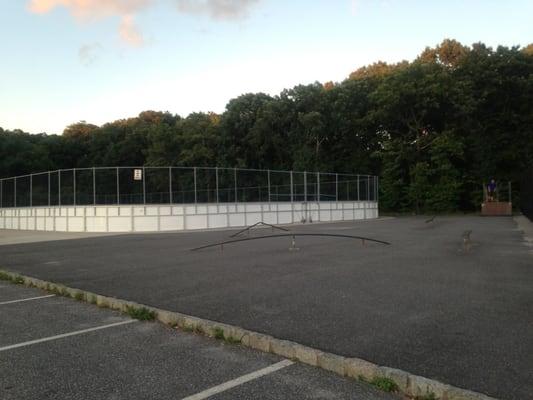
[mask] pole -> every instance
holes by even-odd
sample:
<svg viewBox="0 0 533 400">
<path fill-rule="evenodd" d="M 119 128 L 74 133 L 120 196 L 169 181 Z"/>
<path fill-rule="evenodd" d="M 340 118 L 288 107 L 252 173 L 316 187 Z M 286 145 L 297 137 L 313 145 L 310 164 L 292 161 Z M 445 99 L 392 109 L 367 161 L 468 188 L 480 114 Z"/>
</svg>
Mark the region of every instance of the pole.
<svg viewBox="0 0 533 400">
<path fill-rule="evenodd" d="M 60 205 L 60 170 L 57 170 L 58 180 L 57 197 L 58 195 L 57 204 L 59 207 Z"/>
<path fill-rule="evenodd" d="M 238 169 L 234 168 L 234 187 L 235 203 L 239 202 L 238 201 L 238 197 L 237 180 L 237 170 Z"/>
<path fill-rule="evenodd" d="M 145 206 L 146 202 L 146 177 L 145 168 L 143 165 L 142 170 L 142 174 L 143 192 L 143 203 Z"/>
<path fill-rule="evenodd" d="M 75 207 L 76 205 L 76 170 L 74 167 L 73 172 L 73 201 Z"/>
<path fill-rule="evenodd" d="M 335 194 L 336 198 L 336 202 L 338 202 L 338 173 L 336 173 L 335 176 L 336 182 L 335 180 L 336 185 L 335 187 L 336 189 Z"/>
<path fill-rule="evenodd" d="M 93 205 L 96 205 L 96 189 L 95 185 L 96 181 L 95 171 L 95 167 L 93 167 L 92 169 L 93 175 L 92 173 L 93 183 Z"/>
<path fill-rule="evenodd" d="M 219 182 L 218 167 L 215 168 L 216 178 L 216 203 L 219 204 Z"/>
<path fill-rule="evenodd" d="M 270 170 L 268 170 L 267 173 L 268 191 L 268 201 L 270 204 L 271 200 L 271 183 Z"/>
<path fill-rule="evenodd" d="M 307 203 L 307 173 L 308 172 L 304 171 L 304 202 Z"/>
<path fill-rule="evenodd" d="M 291 203 L 293 203 L 294 199 L 293 181 L 293 171 L 290 171 L 290 189 Z"/>
<path fill-rule="evenodd" d="M 173 204 L 173 200 L 172 185 L 172 167 L 169 167 L 169 203 L 172 204 Z"/>
<path fill-rule="evenodd" d="M 512 203 L 512 186 L 511 186 L 512 184 L 510 180 L 508 183 L 508 202 L 511 203 Z"/>
<path fill-rule="evenodd" d="M 48 171 L 48 207 L 52 206 L 51 205 L 51 186 L 50 188 L 51 180 L 51 173 L 52 172 Z"/>
<path fill-rule="evenodd" d="M 194 203 L 197 204 L 197 168 L 195 167 L 193 168 L 194 182 Z"/>
<path fill-rule="evenodd" d="M 357 175 L 357 201 L 360 201 L 360 190 L 359 185 L 360 187 L 359 179 L 359 175 Z"/>
<path fill-rule="evenodd" d="M 34 206 L 33 205 L 32 197 L 33 193 L 32 187 L 33 183 L 33 178 L 32 180 L 33 174 L 30 174 L 30 207 Z"/>
<path fill-rule="evenodd" d="M 3 179 L 0 179 L 0 209 L 3 208 Z"/>
<path fill-rule="evenodd" d="M 17 187 L 17 179 L 15 176 L 14 181 L 14 205 L 15 209 L 17 205 L 17 195 L 16 191 Z"/>
<path fill-rule="evenodd" d="M 320 174 L 321 173 L 317 172 L 317 202 L 320 202 Z"/>
<path fill-rule="evenodd" d="M 370 176 L 367 176 L 367 201 L 370 201 Z"/>
<path fill-rule="evenodd" d="M 379 176 L 376 176 L 376 202 L 379 203 Z"/>
<path fill-rule="evenodd" d="M 120 198 L 119 181 L 119 169 L 120 168 L 116 167 L 116 187 L 117 201 L 117 205 L 120 205 Z"/>
</svg>

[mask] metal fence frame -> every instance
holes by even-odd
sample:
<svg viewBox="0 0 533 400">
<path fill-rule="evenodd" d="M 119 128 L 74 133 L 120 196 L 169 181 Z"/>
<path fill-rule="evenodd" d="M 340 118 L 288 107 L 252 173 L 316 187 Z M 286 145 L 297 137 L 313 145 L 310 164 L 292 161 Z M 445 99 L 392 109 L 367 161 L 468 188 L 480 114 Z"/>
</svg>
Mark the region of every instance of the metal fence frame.
<svg viewBox="0 0 533 400">
<path fill-rule="evenodd" d="M 251 202 L 301 202 L 378 201 L 379 193 L 379 177 L 370 175 L 317 172 L 208 167 L 188 167 L 123 166 L 119 167 L 100 167 L 63 169 L 0 179 L 0 208 L 44 207 L 59 206 L 174 204 L 230 203 Z M 147 174 L 154 171 L 168 173 L 165 191 L 147 192 Z M 141 189 L 136 193 L 126 193 L 121 189 L 121 185 L 129 185 L 131 189 L 136 182 L 132 177 L 125 182 L 121 175 L 126 171 L 142 170 Z M 181 181 L 175 179 L 173 174 L 179 171 L 192 173 L 189 190 L 177 190 Z M 199 187 L 200 172 L 214 174 L 214 187 Z M 81 197 L 79 191 L 81 186 L 80 173 L 89 173 L 90 190 Z M 110 184 L 99 184 L 97 175 L 105 172 L 113 174 L 114 186 Z M 232 185 L 220 185 L 221 173 L 233 175 Z M 242 177 L 243 173 L 254 174 L 257 181 L 253 184 Z M 273 177 L 285 176 L 285 185 L 272 182 Z M 45 185 L 34 183 L 39 179 L 44 180 Z M 159 196 L 160 201 L 153 201 Z M 11 183 L 12 190 L 8 190 Z"/>
</svg>

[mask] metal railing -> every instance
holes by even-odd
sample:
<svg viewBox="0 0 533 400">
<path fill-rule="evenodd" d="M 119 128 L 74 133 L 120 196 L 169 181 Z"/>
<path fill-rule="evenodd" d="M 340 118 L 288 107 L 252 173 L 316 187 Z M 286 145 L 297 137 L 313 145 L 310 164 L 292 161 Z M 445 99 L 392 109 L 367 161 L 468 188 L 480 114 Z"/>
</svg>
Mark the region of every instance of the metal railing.
<svg viewBox="0 0 533 400">
<path fill-rule="evenodd" d="M 0 208 L 52 206 L 158 204 L 236 203 L 243 202 L 307 202 L 330 201 L 378 201 L 378 176 L 332 173 L 205 167 L 143 167 L 103 167 L 63 169 L 0 179 Z"/>
</svg>

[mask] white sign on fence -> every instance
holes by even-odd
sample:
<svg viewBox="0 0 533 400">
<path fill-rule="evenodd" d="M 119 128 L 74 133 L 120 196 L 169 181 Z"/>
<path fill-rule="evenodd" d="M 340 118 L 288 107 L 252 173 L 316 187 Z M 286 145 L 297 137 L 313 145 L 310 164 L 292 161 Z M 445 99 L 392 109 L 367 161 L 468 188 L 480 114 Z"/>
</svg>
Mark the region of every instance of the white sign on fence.
<svg viewBox="0 0 533 400">
<path fill-rule="evenodd" d="M 134 180 L 139 181 L 143 179 L 142 174 L 142 169 L 134 169 Z"/>
</svg>

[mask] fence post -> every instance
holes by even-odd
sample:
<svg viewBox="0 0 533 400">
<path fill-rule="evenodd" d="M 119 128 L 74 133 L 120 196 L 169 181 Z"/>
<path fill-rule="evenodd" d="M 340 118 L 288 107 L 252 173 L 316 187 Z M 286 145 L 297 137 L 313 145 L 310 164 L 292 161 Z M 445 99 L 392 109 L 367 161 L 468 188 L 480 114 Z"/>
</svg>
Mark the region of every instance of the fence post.
<svg viewBox="0 0 533 400">
<path fill-rule="evenodd" d="M 52 206 L 51 205 L 51 173 L 52 172 L 48 171 L 48 207 Z"/>
<path fill-rule="evenodd" d="M 320 202 L 321 198 L 320 200 L 320 174 L 321 173 L 317 172 L 317 202 Z"/>
<path fill-rule="evenodd" d="M 93 177 L 93 205 L 96 205 L 96 189 L 95 185 L 96 181 L 95 176 L 95 167 L 93 167 L 92 170 L 93 174 L 92 179 Z"/>
<path fill-rule="evenodd" d="M 359 175 L 357 175 L 357 201 L 360 201 L 360 187 L 359 189 L 360 184 L 359 179 Z"/>
<path fill-rule="evenodd" d="M 146 205 L 146 170 L 144 166 L 142 168 L 142 175 L 143 193 L 143 204 Z"/>
<path fill-rule="evenodd" d="M 370 176 L 367 175 L 366 178 L 366 201 L 370 201 Z"/>
<path fill-rule="evenodd" d="M 116 167 L 116 187 L 117 201 L 117 205 L 120 205 L 120 198 L 119 181 L 119 169 L 120 168 Z"/>
<path fill-rule="evenodd" d="M 32 180 L 33 174 L 30 174 L 30 207 L 34 206 L 33 205 L 32 197 L 33 193 L 32 187 L 33 183 L 33 178 Z"/>
<path fill-rule="evenodd" d="M 61 170 L 58 170 L 58 206 L 61 206 Z"/>
<path fill-rule="evenodd" d="M 3 179 L 0 179 L 0 208 L 3 208 Z"/>
<path fill-rule="evenodd" d="M 172 167 L 169 167 L 169 204 L 173 204 L 172 184 Z"/>
<path fill-rule="evenodd" d="M 376 175 L 376 203 L 379 203 L 379 176 Z"/>
<path fill-rule="evenodd" d="M 294 199 L 293 181 L 293 171 L 290 171 L 290 189 L 291 203 L 293 203 Z"/>
<path fill-rule="evenodd" d="M 195 167 L 193 168 L 194 182 L 194 203 L 197 204 L 197 167 Z"/>
<path fill-rule="evenodd" d="M 217 206 L 219 203 L 219 180 L 218 169 L 218 165 L 215 169 L 216 177 L 216 200 Z"/>
<path fill-rule="evenodd" d="M 235 202 L 237 205 L 238 201 L 238 197 L 237 180 L 237 170 L 238 169 L 234 168 L 234 188 Z"/>
<path fill-rule="evenodd" d="M 307 203 L 307 173 L 308 172 L 304 171 L 304 202 Z"/>
<path fill-rule="evenodd" d="M 74 168 L 73 171 L 73 201 L 75 207 L 76 205 L 76 168 Z"/>
<path fill-rule="evenodd" d="M 268 194 L 268 202 L 271 203 L 271 183 L 270 170 L 268 170 L 267 172 L 267 176 Z"/>
<path fill-rule="evenodd" d="M 336 173 L 335 176 L 336 189 L 335 191 L 336 201 L 338 204 L 338 173 Z M 338 205 L 337 206 L 338 208 Z"/>
<path fill-rule="evenodd" d="M 14 181 L 14 206 L 16 209 L 17 205 L 17 195 L 16 191 L 17 187 L 17 179 L 15 176 Z"/>
</svg>

